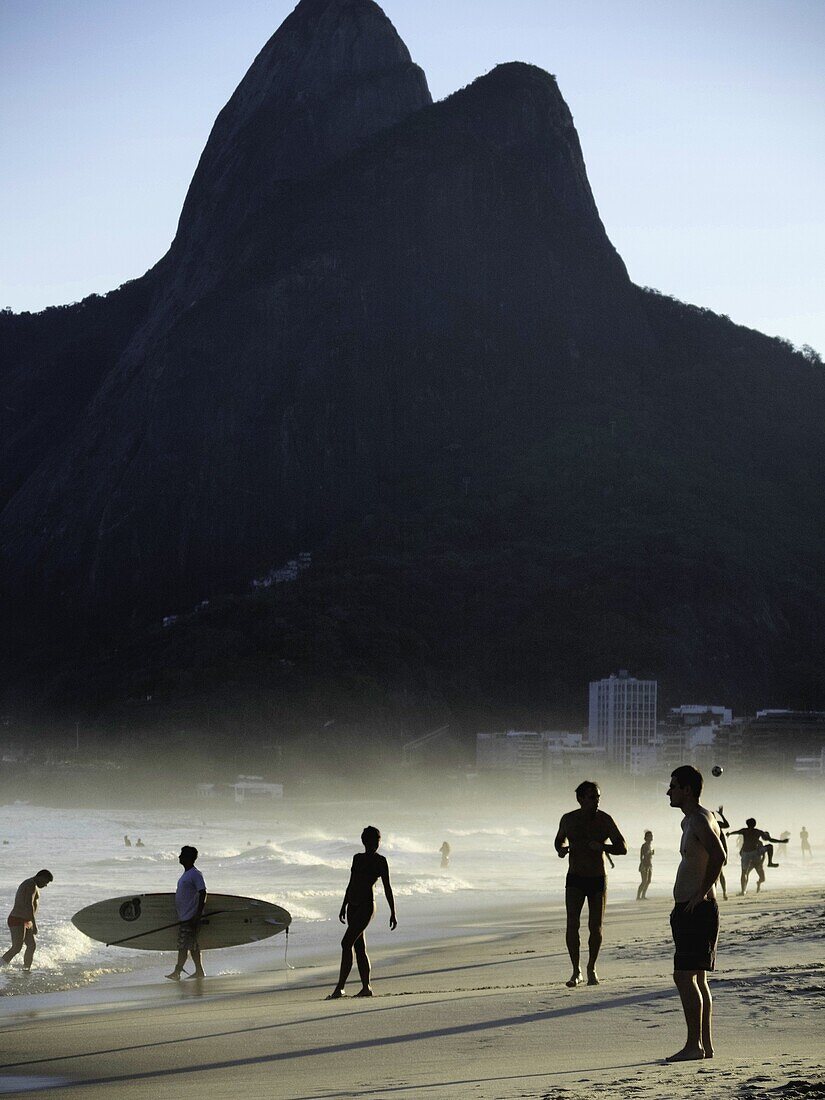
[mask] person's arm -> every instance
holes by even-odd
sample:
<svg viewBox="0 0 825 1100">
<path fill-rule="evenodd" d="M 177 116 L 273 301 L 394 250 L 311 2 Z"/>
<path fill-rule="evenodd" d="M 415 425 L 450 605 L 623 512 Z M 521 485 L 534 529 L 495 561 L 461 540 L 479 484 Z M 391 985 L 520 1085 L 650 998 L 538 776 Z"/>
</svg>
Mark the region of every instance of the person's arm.
<svg viewBox="0 0 825 1100">
<path fill-rule="evenodd" d="M 204 888 L 198 891 L 198 907 L 193 920 L 198 921 L 202 915 L 204 909 L 207 896 L 207 892 L 204 886 Z"/>
<path fill-rule="evenodd" d="M 769 833 L 763 833 L 763 838 L 773 843 L 788 843 L 788 838 L 776 838 L 772 837 Z"/>
<path fill-rule="evenodd" d="M 569 844 L 564 844 L 567 838 L 566 825 L 566 815 L 561 818 L 557 834 L 554 841 L 554 846 L 560 859 L 567 856 L 569 852 Z"/>
<path fill-rule="evenodd" d="M 693 818 L 693 827 L 697 838 L 708 853 L 708 860 L 702 882 L 698 890 L 688 901 L 686 905 L 686 911 L 691 912 L 701 901 L 705 900 L 710 890 L 718 878 L 724 864 L 725 855 L 721 840 L 705 817 L 697 813 Z"/>
<path fill-rule="evenodd" d="M 746 828 L 742 828 L 737 830 L 727 830 L 727 836 L 739 836 L 744 835 Z"/>
<path fill-rule="evenodd" d="M 346 917 L 349 900 L 350 890 L 356 862 L 356 857 L 354 857 L 351 869 L 351 873 L 347 888 L 346 888 L 339 915 L 339 920 L 342 924 L 346 922 Z"/>
<path fill-rule="evenodd" d="M 608 855 L 627 855 L 627 847 L 626 842 L 612 818 L 608 816 L 608 839 L 612 842 L 609 844 L 603 844 L 603 852 Z"/>
<path fill-rule="evenodd" d="M 39 892 L 35 883 L 32 883 L 31 893 L 29 899 L 28 908 L 30 912 L 30 919 L 32 923 L 31 928 L 32 933 L 36 935 L 38 931 L 36 919 L 36 914 L 39 898 Z"/>
<path fill-rule="evenodd" d="M 388 862 L 384 858 L 381 873 L 382 883 L 386 899 L 390 909 L 390 929 L 394 931 L 397 926 L 397 922 L 394 903 L 394 897 L 390 882 Z"/>
</svg>

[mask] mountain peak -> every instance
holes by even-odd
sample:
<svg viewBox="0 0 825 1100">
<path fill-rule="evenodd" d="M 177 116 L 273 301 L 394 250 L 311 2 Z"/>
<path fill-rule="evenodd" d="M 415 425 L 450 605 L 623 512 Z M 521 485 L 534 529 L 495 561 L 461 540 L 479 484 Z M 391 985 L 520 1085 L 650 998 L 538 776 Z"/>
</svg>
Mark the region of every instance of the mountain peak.
<svg viewBox="0 0 825 1100">
<path fill-rule="evenodd" d="M 183 207 L 173 250 L 186 269 L 214 270 L 226 262 L 227 247 L 244 221 L 270 196 L 277 182 L 306 178 L 361 146 L 368 139 L 432 102 L 423 71 L 413 63 L 408 50 L 382 9 L 371 0 L 303 0 L 265 45 L 217 119 L 194 176 Z"/>
</svg>

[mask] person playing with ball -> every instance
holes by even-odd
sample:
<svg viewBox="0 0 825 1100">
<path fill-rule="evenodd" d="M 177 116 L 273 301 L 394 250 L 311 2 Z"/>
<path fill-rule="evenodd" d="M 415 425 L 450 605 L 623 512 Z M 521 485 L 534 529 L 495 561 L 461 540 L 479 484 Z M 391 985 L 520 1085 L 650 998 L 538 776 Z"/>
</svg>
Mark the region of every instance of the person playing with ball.
<svg viewBox="0 0 825 1100">
<path fill-rule="evenodd" d="M 744 896 L 751 871 L 756 869 L 757 877 L 756 893 L 760 893 L 761 885 L 765 882 L 764 863 L 767 854 L 769 867 L 779 867 L 773 860 L 773 843 L 788 843 L 788 838 L 774 838 L 766 831 L 757 829 L 755 818 L 747 818 L 745 827 L 738 830 L 728 832 L 727 836 L 742 836 L 741 861 L 740 896 Z"/>
</svg>

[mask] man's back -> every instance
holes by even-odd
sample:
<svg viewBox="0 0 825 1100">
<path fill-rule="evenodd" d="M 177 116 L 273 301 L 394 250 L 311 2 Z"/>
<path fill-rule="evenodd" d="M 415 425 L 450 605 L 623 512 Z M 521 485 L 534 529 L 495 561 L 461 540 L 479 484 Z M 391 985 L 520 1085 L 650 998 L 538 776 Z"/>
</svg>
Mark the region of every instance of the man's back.
<svg viewBox="0 0 825 1100">
<path fill-rule="evenodd" d="M 9 916 L 21 920 L 33 920 L 39 899 L 39 891 L 34 877 L 24 880 L 18 887 L 12 909 Z"/>
</svg>

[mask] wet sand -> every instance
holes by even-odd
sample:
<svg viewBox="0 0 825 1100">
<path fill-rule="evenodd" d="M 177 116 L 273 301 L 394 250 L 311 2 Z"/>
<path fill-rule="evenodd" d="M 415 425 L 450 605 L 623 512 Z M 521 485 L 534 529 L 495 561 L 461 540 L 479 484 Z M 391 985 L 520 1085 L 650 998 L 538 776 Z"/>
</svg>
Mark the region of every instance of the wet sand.
<svg viewBox="0 0 825 1100">
<path fill-rule="evenodd" d="M 112 1098 L 274 1097 L 289 1100 L 354 1097 L 383 1097 L 577 1100 L 596 1096 L 646 1100 L 683 1096 L 759 1100 L 825 1097 L 822 1043 L 825 972 L 821 948 L 824 927 L 822 891 L 776 891 L 722 902 L 722 934 L 717 974 L 714 978 L 716 1057 L 711 1061 L 668 1065 L 662 1060 L 684 1044 L 683 1017 L 671 979 L 672 955 L 668 926 L 669 900 L 663 893 L 643 903 L 609 902 L 599 987 L 568 990 L 569 964 L 564 946 L 562 912 L 535 908 L 489 916 L 432 947 L 403 943 L 372 949 L 374 999 L 325 1002 L 337 972 L 337 940 L 331 940 L 328 958 L 288 972 L 273 951 L 273 968 L 241 976 L 135 987 L 52 995 L 46 1000 L 12 996 L 2 1005 L 1 1094 Z M 376 921 L 387 919 L 382 899 Z"/>
</svg>

